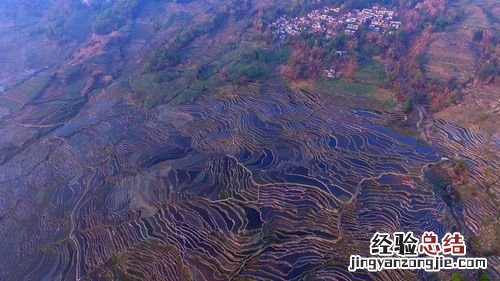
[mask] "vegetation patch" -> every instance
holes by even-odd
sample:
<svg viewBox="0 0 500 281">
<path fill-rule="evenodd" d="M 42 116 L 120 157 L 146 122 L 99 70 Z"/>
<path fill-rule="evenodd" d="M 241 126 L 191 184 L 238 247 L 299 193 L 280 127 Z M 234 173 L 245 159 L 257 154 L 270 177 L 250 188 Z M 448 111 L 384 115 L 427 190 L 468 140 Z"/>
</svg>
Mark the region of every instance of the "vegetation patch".
<svg viewBox="0 0 500 281">
<path fill-rule="evenodd" d="M 0 96 L 0 105 L 5 107 L 11 111 L 14 111 L 19 109 L 27 103 L 42 93 L 46 88 L 49 83 L 52 79 L 52 74 L 42 73 L 33 77 L 8 91 L 4 96 Z"/>
<path fill-rule="evenodd" d="M 375 87 L 370 85 L 354 82 L 352 82 L 340 79 L 322 79 L 317 82 L 321 88 L 327 88 L 334 91 L 338 91 L 352 94 L 360 96 L 368 97 L 369 96 L 376 91 Z"/>
<path fill-rule="evenodd" d="M 261 80 L 267 78 L 272 72 L 277 65 L 285 63 L 288 59 L 290 55 L 290 52 L 288 48 L 277 48 L 279 49 L 272 50 L 256 49 L 244 54 L 240 60 L 228 68 L 229 78 L 230 82 L 237 83 Z"/>
<path fill-rule="evenodd" d="M 384 65 L 376 60 L 366 58 L 361 60 L 359 68 L 354 77 L 355 81 L 362 81 L 369 84 L 382 85 L 385 81 L 386 83 L 385 69 Z"/>
</svg>

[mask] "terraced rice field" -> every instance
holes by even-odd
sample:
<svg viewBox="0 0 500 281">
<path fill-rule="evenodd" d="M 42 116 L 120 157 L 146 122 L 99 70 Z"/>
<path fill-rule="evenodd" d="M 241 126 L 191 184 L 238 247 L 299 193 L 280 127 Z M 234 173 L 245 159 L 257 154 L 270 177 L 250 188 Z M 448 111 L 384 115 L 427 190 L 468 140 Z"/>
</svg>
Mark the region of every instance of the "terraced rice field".
<svg viewBox="0 0 500 281">
<path fill-rule="evenodd" d="M 339 280 L 412 280 L 418 277 L 417 272 L 387 271 L 381 273 L 347 272 L 349 254 L 368 255 L 368 243 L 374 231 L 434 231 L 442 235 L 450 229 L 442 222 L 451 215 L 444 202 L 422 183 L 420 176 L 423 165 L 440 160 L 433 148 L 418 144 L 414 138 L 397 134 L 383 126 L 388 120 L 401 119 L 400 115 L 373 110 L 353 109 L 337 106 L 333 96 L 311 91 L 291 90 L 279 82 L 251 85 L 243 92 L 225 98 L 203 97 L 192 103 L 179 106 L 163 105 L 151 112 L 137 112 L 120 91 L 109 88 L 105 95 L 96 96 L 70 121 L 53 131 L 42 141 L 36 142 L 2 166 L 0 204 L 3 216 L 0 222 L 0 247 L 4 254 L 0 256 L 0 280 L 17 280 L 26 277 L 36 280 L 79 277 L 83 280 L 105 280 L 126 276 L 133 279 L 155 280 L 163 276 L 168 280 L 242 280 L 255 278 L 265 280 Z M 482 138 L 481 134 L 471 134 L 470 143 Z"/>
<path fill-rule="evenodd" d="M 463 201 L 462 211 L 463 219 L 469 233 L 477 235 L 482 231 L 486 221 L 498 216 L 495 200 L 495 196 L 500 191 L 498 185 L 493 183 L 498 182 L 498 173 L 500 170 L 500 158 L 494 149 L 490 150 L 492 139 L 477 126 L 473 125 L 465 127 L 461 126 L 456 123 L 437 118 L 434 122 L 434 131 L 431 135 L 432 142 L 445 154 L 457 156 L 464 160 L 468 168 L 470 185 L 474 184 L 478 186 L 478 192 L 472 196 L 468 196 L 462 199 Z M 493 194 L 491 198 L 488 198 L 489 194 Z"/>
<path fill-rule="evenodd" d="M 434 116 L 433 125 L 423 124 L 429 145 L 390 127 L 409 119 L 403 114 L 380 110 L 393 108 L 393 96 L 385 87 L 384 65 L 364 58 L 352 80 L 322 80 L 315 83 L 287 83 L 276 76 L 280 55 L 287 48 L 268 48 L 248 20 L 237 20 L 232 14 L 222 26 L 198 36 L 183 48 L 179 65 L 154 73 L 143 73 L 145 58 L 191 27 L 209 23 L 220 7 L 236 1 L 146 1 L 131 25 L 109 35 L 84 38 L 90 27 L 83 13 L 66 23 L 78 35 L 72 48 L 59 48 L 42 37 L 33 38 L 10 22 L 1 27 L 0 79 L 0 280 L 359 280 L 428 280 L 437 276 L 419 271 L 348 272 L 349 255 L 369 256 L 369 241 L 374 232 L 412 231 L 418 236 L 428 230 L 439 234 L 459 230 L 469 238 L 478 236 L 483 250 L 495 246 L 494 220 L 498 218 L 496 199 L 499 169 L 497 125 L 498 105 L 494 87 L 478 86 L 465 95 L 467 106 L 454 106 Z M 487 1 L 480 1 L 456 32 L 434 33 L 426 56 L 431 58 L 426 75 L 446 80 L 454 75 L 466 80 L 475 63 L 469 37 L 474 29 L 488 25 Z M 444 157 L 463 159 L 468 166 L 469 182 L 459 190 L 462 200 L 453 205 L 427 183 L 423 172 Z M 236 80 L 253 61 L 266 60 L 266 53 L 278 58 L 263 79 Z M 256 1 L 248 14 L 257 16 L 276 5 L 289 6 L 285 1 Z M 492 280 L 499 280 L 500 258 L 490 256 L 488 274 Z M 28 26 L 34 19 L 17 16 L 16 21 Z"/>
<path fill-rule="evenodd" d="M 497 207 L 488 195 L 500 192 L 487 184 L 495 181 L 500 162 L 495 152 L 481 150 L 491 145 L 492 137 L 477 126 L 440 117 L 435 118 L 428 146 L 413 137 L 394 132 L 385 125 L 406 119 L 405 114 L 380 111 L 392 96 L 384 87 L 384 67 L 374 61 L 363 61 L 353 81 L 327 80 L 307 85 L 288 85 L 274 76 L 271 82 L 242 85 L 220 83 L 220 71 L 240 67 L 259 46 L 240 43 L 252 37 L 244 21 L 229 24 L 211 40 L 205 35 L 199 37 L 186 49 L 187 65 L 153 74 L 139 74 L 127 69 L 142 68 L 143 61 L 136 59 L 136 52 L 152 52 L 151 37 L 154 29 L 145 18 L 134 25 L 128 46 L 88 58 L 93 67 L 49 70 L 14 88 L 12 80 L 0 95 L 0 271 L 0 280 L 404 280 L 427 279 L 429 274 L 413 271 L 347 272 L 350 254 L 368 256 L 369 242 L 374 232 L 413 231 L 417 236 L 426 230 L 441 234 L 458 229 L 471 236 L 485 232 L 489 220 L 498 216 Z M 481 186 L 485 192 L 463 198 L 458 207 L 450 206 L 424 180 L 422 171 L 430 164 L 439 162 L 442 155 L 464 158 L 470 170 L 470 182 Z M 170 38 L 188 20 L 204 21 L 178 8 L 166 19 L 152 5 L 140 13 L 159 14 L 160 41 Z M 439 68 L 455 58 L 440 55 L 439 35 L 429 50 Z M 497 111 L 495 101 L 476 97 L 477 109 L 491 104 L 488 114 L 493 119 Z M 489 275 L 498 279 L 499 258 L 491 256 Z M 213 95 L 202 95 L 206 88 L 215 88 Z M 98 77 L 113 76 L 109 85 Z M 125 64 L 118 56 L 122 51 L 127 59 Z M 488 175 L 484 167 L 494 169 Z M 228 44 L 216 44 L 227 39 Z"/>
<path fill-rule="evenodd" d="M 0 107 L 3 107 L 9 110 L 9 112 L 17 111 L 30 101 L 36 96 L 41 94 L 52 78 L 50 74 L 42 73 L 29 79 L 23 83 L 11 89 L 5 93 L 0 94 Z"/>
<path fill-rule="evenodd" d="M 453 4 L 463 7 L 467 7 L 465 12 L 464 19 L 458 24 L 452 25 L 447 32 L 441 32 L 433 34 L 431 40 L 426 56 L 428 62 L 426 66 L 426 73 L 427 77 L 439 80 L 445 82 L 453 78 L 457 78 L 461 82 L 465 82 L 472 78 L 478 66 L 477 57 L 477 50 L 475 50 L 472 39 L 472 35 L 474 31 L 481 30 L 488 26 L 491 26 L 484 11 L 489 11 L 481 9 L 482 1 L 474 1 L 462 0 Z"/>
<path fill-rule="evenodd" d="M 471 49 L 471 45 L 466 34 L 457 32 L 455 33 L 451 33 L 435 34 L 430 45 L 428 54 L 427 76 L 442 81 L 447 81 L 456 76 L 460 81 L 467 81 L 475 70 L 475 66 L 474 55 Z M 456 39 L 460 37 L 460 41 Z"/>
</svg>

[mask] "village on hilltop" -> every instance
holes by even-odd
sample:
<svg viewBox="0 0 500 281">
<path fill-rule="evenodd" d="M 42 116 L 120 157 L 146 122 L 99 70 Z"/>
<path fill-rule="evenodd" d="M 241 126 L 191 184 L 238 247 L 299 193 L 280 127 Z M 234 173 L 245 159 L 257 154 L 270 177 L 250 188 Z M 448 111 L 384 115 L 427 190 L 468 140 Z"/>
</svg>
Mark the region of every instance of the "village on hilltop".
<svg viewBox="0 0 500 281">
<path fill-rule="evenodd" d="M 294 36 L 304 32 L 307 33 L 326 33 L 326 38 L 333 38 L 338 32 L 343 32 L 347 35 L 353 35 L 358 31 L 361 25 L 367 24 L 370 30 L 383 33 L 390 32 L 400 28 L 401 22 L 397 20 L 397 12 L 388 9 L 384 7 L 374 6 L 371 8 L 366 8 L 361 10 L 357 9 L 348 11 L 344 11 L 340 8 L 336 7 L 326 7 L 322 9 L 314 10 L 302 17 L 288 18 L 284 15 L 270 25 L 275 34 L 279 35 L 280 39 L 285 39 L 289 36 Z"/>
<path fill-rule="evenodd" d="M 401 21 L 399 21 L 397 12 L 384 7 L 376 6 L 370 8 L 347 10 L 337 7 L 326 7 L 309 12 L 306 16 L 290 18 L 284 15 L 270 25 L 274 32 L 281 40 L 285 40 L 290 36 L 296 36 L 300 34 L 324 34 L 327 40 L 333 38 L 338 34 L 342 33 L 346 35 L 353 35 L 357 33 L 362 26 L 366 26 L 370 31 L 386 34 L 390 34 L 401 27 Z M 323 76 L 329 78 L 336 78 L 338 74 L 335 68 L 323 69 Z M 349 53 L 345 50 L 336 50 L 336 55 L 343 56 Z"/>
</svg>

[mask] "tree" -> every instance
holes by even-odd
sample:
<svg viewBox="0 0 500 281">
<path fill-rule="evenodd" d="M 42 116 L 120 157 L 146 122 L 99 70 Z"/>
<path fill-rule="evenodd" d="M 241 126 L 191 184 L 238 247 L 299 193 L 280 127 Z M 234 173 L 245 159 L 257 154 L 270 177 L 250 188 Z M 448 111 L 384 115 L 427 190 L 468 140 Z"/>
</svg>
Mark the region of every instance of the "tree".
<svg viewBox="0 0 500 281">
<path fill-rule="evenodd" d="M 358 67 L 357 59 L 355 58 L 350 58 L 346 63 L 344 69 L 344 73 L 345 77 L 350 78 L 352 78 L 355 74 Z"/>
<path fill-rule="evenodd" d="M 476 30 L 475 32 L 474 30 L 473 37 L 473 41 L 478 42 L 480 42 L 482 40 L 484 32 L 483 30 Z"/>
<path fill-rule="evenodd" d="M 105 8 L 96 18 L 92 27 L 94 32 L 98 34 L 107 34 L 111 32 L 119 29 L 128 23 L 135 15 L 140 0 L 118 0 L 112 4 L 112 6 Z M 98 8 L 102 10 L 102 7 Z"/>
<path fill-rule="evenodd" d="M 407 98 L 403 104 L 403 110 L 405 113 L 409 113 L 411 110 L 412 112 L 414 100 L 413 97 L 409 97 L 411 98 Z"/>
<path fill-rule="evenodd" d="M 489 281 L 490 279 L 487 274 L 483 269 L 479 269 L 478 273 L 478 277 L 479 281 Z"/>
<path fill-rule="evenodd" d="M 164 48 L 159 48 L 161 49 L 157 49 L 154 53 L 149 56 L 144 64 L 144 70 L 147 72 L 155 72 L 159 71 L 163 69 L 169 65 L 172 65 L 177 63 L 179 59 L 178 55 L 175 53 L 170 52 Z"/>
<path fill-rule="evenodd" d="M 496 77 L 500 74 L 500 69 L 499 67 L 496 59 L 490 61 L 488 61 L 482 64 L 482 65 L 479 71 L 479 78 L 483 81 L 490 83 L 494 81 Z"/>
</svg>

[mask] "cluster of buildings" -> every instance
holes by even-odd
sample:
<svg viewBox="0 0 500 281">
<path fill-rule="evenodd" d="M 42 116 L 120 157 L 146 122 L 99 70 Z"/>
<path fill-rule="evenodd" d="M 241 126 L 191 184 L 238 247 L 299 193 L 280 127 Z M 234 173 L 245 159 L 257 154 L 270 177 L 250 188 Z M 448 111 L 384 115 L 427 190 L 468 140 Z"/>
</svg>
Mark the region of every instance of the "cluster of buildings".
<svg viewBox="0 0 500 281">
<path fill-rule="evenodd" d="M 322 9 L 314 10 L 302 17 L 288 18 L 285 16 L 280 17 L 278 20 L 271 24 L 271 28 L 273 28 L 275 33 L 284 39 L 288 36 L 295 36 L 302 32 L 311 33 L 326 33 L 327 38 L 331 38 L 339 32 L 343 32 L 348 35 L 353 35 L 358 31 L 361 25 L 367 25 L 370 30 L 384 33 L 392 29 L 399 29 L 402 23 L 397 20 L 397 12 L 388 9 L 384 7 L 374 6 L 371 8 L 366 8 L 361 10 L 357 9 L 349 11 L 345 11 L 340 8 L 332 7 L 326 7 Z"/>
<path fill-rule="evenodd" d="M 323 76 L 326 77 L 331 78 L 335 78 L 336 76 L 336 70 L 333 68 L 329 69 L 327 69 L 323 70 Z"/>
</svg>

